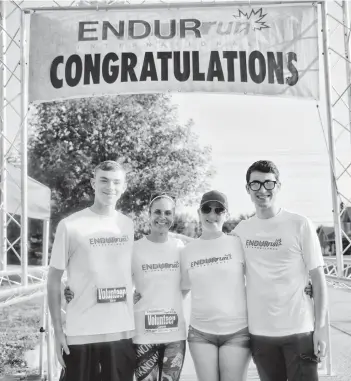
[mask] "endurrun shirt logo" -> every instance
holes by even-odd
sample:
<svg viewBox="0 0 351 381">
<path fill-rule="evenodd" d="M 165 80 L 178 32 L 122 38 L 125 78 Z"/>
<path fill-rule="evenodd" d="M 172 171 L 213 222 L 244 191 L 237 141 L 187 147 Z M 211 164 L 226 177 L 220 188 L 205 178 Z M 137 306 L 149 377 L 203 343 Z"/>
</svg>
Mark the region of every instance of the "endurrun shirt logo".
<svg viewBox="0 0 351 381">
<path fill-rule="evenodd" d="M 201 259 L 191 262 L 191 268 L 201 267 L 208 266 L 212 265 L 217 264 L 225 263 L 232 259 L 232 255 L 231 254 L 227 254 L 222 257 L 213 257 L 209 258 Z"/>
<path fill-rule="evenodd" d="M 251 240 L 247 239 L 245 244 L 246 248 L 257 249 L 263 249 L 274 250 L 278 250 L 279 246 L 283 245 L 282 244 L 282 239 L 276 239 L 275 241 L 265 240 Z"/>
<path fill-rule="evenodd" d="M 154 310 L 149 310 L 145 312 L 145 332 L 156 333 L 163 333 L 178 330 L 178 316 L 176 312 L 172 309 L 167 310 L 165 309 L 152 309 Z"/>
<path fill-rule="evenodd" d="M 124 235 L 122 236 L 101 237 L 94 237 L 89 239 L 90 246 L 94 247 L 109 246 L 119 246 L 123 245 L 130 240 L 128 235 Z"/>
<path fill-rule="evenodd" d="M 143 271 L 145 272 L 164 271 L 176 271 L 179 269 L 180 265 L 179 261 L 175 261 L 174 263 L 162 263 L 146 264 L 142 264 L 141 266 Z"/>
<path fill-rule="evenodd" d="M 116 288 L 98 288 L 97 291 L 97 303 L 114 303 L 119 302 L 126 301 L 126 287 L 120 287 Z"/>
</svg>

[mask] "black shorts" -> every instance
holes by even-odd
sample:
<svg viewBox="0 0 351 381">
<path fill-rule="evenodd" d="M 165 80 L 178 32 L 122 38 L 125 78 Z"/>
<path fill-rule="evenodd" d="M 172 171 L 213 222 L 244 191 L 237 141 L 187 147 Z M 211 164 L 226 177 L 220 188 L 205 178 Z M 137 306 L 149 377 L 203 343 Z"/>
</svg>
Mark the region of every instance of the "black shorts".
<svg viewBox="0 0 351 381">
<path fill-rule="evenodd" d="M 61 371 L 60 381 L 133 381 L 133 377 L 136 361 L 134 348 L 131 339 L 117 340 L 119 341 L 97 343 L 78 345 L 69 345 L 70 355 L 63 354 L 63 358 L 67 367 Z"/>
</svg>

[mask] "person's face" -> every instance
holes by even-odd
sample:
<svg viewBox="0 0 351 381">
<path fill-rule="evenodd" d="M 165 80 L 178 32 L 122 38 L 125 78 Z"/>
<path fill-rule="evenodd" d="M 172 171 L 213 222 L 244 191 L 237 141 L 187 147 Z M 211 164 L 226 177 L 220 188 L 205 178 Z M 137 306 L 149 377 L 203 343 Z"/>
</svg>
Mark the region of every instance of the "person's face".
<svg viewBox="0 0 351 381">
<path fill-rule="evenodd" d="M 201 206 L 199 210 L 198 210 L 200 221 L 202 225 L 202 228 L 205 232 L 206 230 L 212 232 L 222 231 L 223 225 L 227 218 L 227 213 L 225 209 L 221 203 L 214 201 L 210 201 Z"/>
<path fill-rule="evenodd" d="M 150 217 L 150 222 L 151 232 L 161 233 L 165 233 L 169 230 L 173 223 L 174 219 L 174 202 L 167 198 L 159 198 L 153 201 L 151 205 L 149 217 Z"/>
<path fill-rule="evenodd" d="M 102 205 L 107 206 L 114 206 L 125 190 L 126 188 L 126 182 L 125 175 L 124 171 L 119 169 L 115 171 L 106 171 L 98 169 L 96 173 L 94 178 L 91 180 L 91 184 L 95 192 L 95 197 Z"/>
<path fill-rule="evenodd" d="M 255 205 L 255 207 L 263 209 L 267 209 L 275 205 L 276 198 L 278 193 L 280 189 L 280 184 L 273 173 L 266 173 L 255 171 L 251 173 L 249 182 L 246 186 L 247 191 L 250 196 L 252 201 Z M 267 181 L 275 181 L 276 183 L 273 189 L 266 189 L 264 185 L 262 184 L 259 190 L 252 190 L 249 185 L 254 182 L 258 182 L 263 183 Z M 273 183 L 266 183 L 266 187 L 271 188 Z"/>
</svg>

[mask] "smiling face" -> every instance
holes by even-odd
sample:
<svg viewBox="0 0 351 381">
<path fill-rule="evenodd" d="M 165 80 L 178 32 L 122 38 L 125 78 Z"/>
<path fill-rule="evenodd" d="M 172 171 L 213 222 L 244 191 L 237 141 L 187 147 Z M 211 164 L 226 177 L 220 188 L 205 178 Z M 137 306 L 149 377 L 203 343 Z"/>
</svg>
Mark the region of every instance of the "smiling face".
<svg viewBox="0 0 351 381">
<path fill-rule="evenodd" d="M 209 201 L 201 206 L 199 210 L 198 209 L 199 216 L 203 231 L 212 232 L 221 232 L 223 225 L 227 218 L 227 213 L 225 209 L 221 203 L 216 201 Z"/>
<path fill-rule="evenodd" d="M 126 184 L 125 173 L 122 169 L 110 170 L 106 170 L 98 169 L 95 174 L 94 178 L 91 180 L 91 184 L 95 192 L 95 202 L 103 206 L 115 206 L 118 200 L 126 189 Z"/>
<path fill-rule="evenodd" d="M 174 203 L 171 199 L 164 197 L 160 197 L 151 203 L 149 214 L 151 233 L 165 233 L 169 230 L 173 223 L 174 219 L 175 207 Z"/>
<path fill-rule="evenodd" d="M 250 196 L 252 201 L 255 205 L 256 208 L 261 209 L 268 209 L 274 207 L 276 201 L 277 195 L 280 189 L 280 184 L 276 177 L 274 173 L 266 173 L 257 171 L 253 171 L 250 175 L 249 182 L 246 186 L 247 191 Z M 275 181 L 276 183 L 274 188 L 268 191 L 262 184 L 259 190 L 255 191 L 255 190 L 250 189 L 249 184 L 256 181 L 262 183 L 266 181 Z"/>
</svg>

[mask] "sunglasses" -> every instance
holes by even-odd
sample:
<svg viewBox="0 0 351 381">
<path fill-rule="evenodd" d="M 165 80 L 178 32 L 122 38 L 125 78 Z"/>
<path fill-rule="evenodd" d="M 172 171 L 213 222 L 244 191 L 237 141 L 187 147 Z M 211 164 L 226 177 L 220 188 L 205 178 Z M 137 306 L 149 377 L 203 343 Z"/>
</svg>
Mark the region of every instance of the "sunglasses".
<svg viewBox="0 0 351 381">
<path fill-rule="evenodd" d="M 260 190 L 262 186 L 267 190 L 273 190 L 275 187 L 277 183 L 277 181 L 267 180 L 263 182 L 257 181 L 253 181 L 249 183 L 248 184 L 249 188 L 254 191 L 256 191 Z"/>
<path fill-rule="evenodd" d="M 210 214 L 213 209 L 216 215 L 222 215 L 227 210 L 223 207 L 210 207 L 209 205 L 205 204 L 203 205 L 202 205 L 200 209 L 202 214 Z"/>
</svg>

